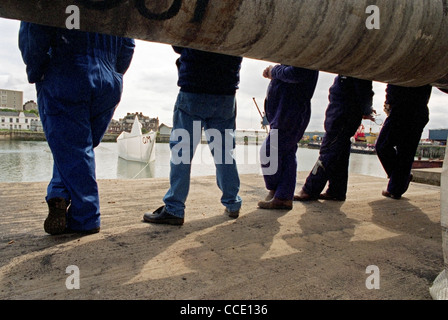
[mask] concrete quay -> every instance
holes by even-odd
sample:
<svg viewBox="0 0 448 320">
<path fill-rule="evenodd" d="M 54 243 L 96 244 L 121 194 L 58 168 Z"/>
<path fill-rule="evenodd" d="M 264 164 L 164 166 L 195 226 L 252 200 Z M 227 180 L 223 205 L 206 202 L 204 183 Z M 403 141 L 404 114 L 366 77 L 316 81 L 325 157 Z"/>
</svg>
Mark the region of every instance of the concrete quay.
<svg viewBox="0 0 448 320">
<path fill-rule="evenodd" d="M 411 170 L 413 175 L 413 181 L 415 182 L 432 185 L 439 186 L 440 186 L 441 182 L 441 178 L 442 168 L 423 168 L 419 169 L 415 169 Z"/>
<path fill-rule="evenodd" d="M 262 175 L 241 175 L 241 195 L 244 202 L 239 219 L 230 219 L 225 215 L 214 176 L 193 178 L 186 210 L 186 223 L 182 226 L 153 225 L 141 222 L 144 212 L 158 208 L 169 185 L 168 179 L 116 180 L 99 180 L 102 212 L 102 225 L 100 233 L 82 237 L 77 235 L 48 236 L 42 228 L 48 210 L 44 199 L 47 183 L 0 183 L 0 300 L 78 300 L 82 299 L 97 300 L 222 300 L 432 300 L 428 289 L 444 267 L 440 221 L 440 187 L 412 182 L 408 191 L 400 201 L 382 197 L 380 191 L 386 187 L 387 179 L 360 175 L 350 176 L 346 202 L 318 201 L 303 203 L 295 202 L 292 211 L 257 209 L 257 202 L 266 196 Z M 68 289 L 71 266 L 79 269 L 80 289 Z M 299 172 L 298 189 L 306 178 L 307 172 Z"/>
</svg>

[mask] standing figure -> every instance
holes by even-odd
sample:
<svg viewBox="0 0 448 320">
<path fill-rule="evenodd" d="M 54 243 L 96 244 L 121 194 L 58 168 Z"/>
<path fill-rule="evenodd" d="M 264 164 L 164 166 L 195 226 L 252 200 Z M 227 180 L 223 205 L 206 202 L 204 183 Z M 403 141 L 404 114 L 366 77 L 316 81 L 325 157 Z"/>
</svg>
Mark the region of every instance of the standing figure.
<svg viewBox="0 0 448 320">
<path fill-rule="evenodd" d="M 325 132 L 319 154 L 319 158 L 306 180 L 304 185 L 298 194 L 294 196 L 294 200 L 299 201 L 305 201 L 321 199 L 330 200 L 345 201 L 347 189 L 349 161 L 351 146 L 351 139 L 355 134 L 363 118 L 368 118 L 372 117 L 373 92 L 371 81 L 357 79 L 349 77 L 338 75 L 335 79 L 334 83 L 330 89 L 329 96 L 329 104 L 326 111 L 325 128 Z M 328 181 L 328 188 L 325 193 L 321 193 L 326 185 Z"/>
<path fill-rule="evenodd" d="M 386 94 L 385 111 L 388 116 L 385 121 L 376 144 L 376 149 L 378 157 L 389 179 L 387 190 L 382 191 L 382 196 L 398 199 L 406 192 L 412 179 L 411 171 L 422 132 L 429 120 L 429 112 L 428 105 L 432 90 L 432 86 L 428 85 L 420 87 L 402 87 L 389 84 L 386 89 Z"/>
<path fill-rule="evenodd" d="M 50 211 L 44 223 L 44 230 L 51 235 L 69 232 L 84 233 L 95 233 L 100 231 L 100 208 L 98 187 L 96 182 L 94 148 L 99 144 L 106 131 L 121 98 L 124 74 L 130 65 L 135 45 L 134 40 L 119 37 L 51 27 L 22 22 L 19 33 L 19 45 L 26 68 L 29 82 L 36 84 L 38 108 L 46 138 L 52 153 L 54 162 L 53 175 L 47 189 L 46 200 Z"/>
<path fill-rule="evenodd" d="M 297 159 L 296 155 L 299 143 L 309 123 L 311 114 L 311 101 L 317 84 L 319 72 L 285 65 L 270 66 L 264 70 L 263 76 L 271 80 L 265 102 L 265 111 L 270 127 L 270 132 L 264 143 L 260 153 L 263 159 L 264 153 L 272 159 L 277 159 L 277 163 L 269 162 L 269 169 L 262 160 L 262 170 L 266 187 L 269 193 L 265 200 L 258 203 L 259 207 L 263 209 L 291 209 L 293 201 L 297 172 Z M 275 172 L 270 172 L 273 165 L 277 165 Z M 277 157 L 272 157 L 272 152 L 277 152 Z"/>
<path fill-rule="evenodd" d="M 173 120 L 173 127 L 170 139 L 171 158 L 170 165 L 170 187 L 163 199 L 165 204 L 152 213 L 145 213 L 143 218 L 144 222 L 177 225 L 184 224 L 185 204 L 189 192 L 191 169 L 191 162 L 197 147 L 201 140 L 203 128 L 214 159 L 216 170 L 217 185 L 222 192 L 221 202 L 230 217 L 237 218 L 242 204 L 242 200 L 239 195 L 240 183 L 236 162 L 234 158 L 236 119 L 236 93 L 240 79 L 241 57 L 237 57 L 207 52 L 186 48 L 174 47 L 175 52 L 179 53 L 180 57 L 176 62 L 178 69 L 178 85 L 180 89 L 174 109 Z"/>
</svg>

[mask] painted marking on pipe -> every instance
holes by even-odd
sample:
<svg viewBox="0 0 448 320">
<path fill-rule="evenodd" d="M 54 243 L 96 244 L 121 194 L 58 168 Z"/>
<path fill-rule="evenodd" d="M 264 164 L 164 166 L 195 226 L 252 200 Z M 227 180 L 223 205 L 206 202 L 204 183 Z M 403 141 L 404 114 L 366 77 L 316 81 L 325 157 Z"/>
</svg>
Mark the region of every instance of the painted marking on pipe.
<svg viewBox="0 0 448 320">
<path fill-rule="evenodd" d="M 134 0 L 134 6 L 138 11 L 141 15 L 149 20 L 154 20 L 159 21 L 172 19 L 179 14 L 182 4 L 182 0 L 173 0 L 173 2 L 169 9 L 161 13 L 155 13 L 147 8 L 145 0 Z M 106 0 L 102 1 L 82 0 L 76 0 L 76 2 L 80 3 L 83 7 L 94 10 L 102 11 L 106 11 L 114 8 L 122 4 L 124 0 Z M 199 23 L 203 21 L 207 8 L 209 4 L 209 0 L 196 0 L 196 4 L 194 13 L 192 18 L 190 22 L 195 23 Z"/>
<path fill-rule="evenodd" d="M 374 29 L 380 29 L 380 10 L 378 6 L 374 5 L 369 5 L 366 9 L 365 13 L 370 15 L 366 20 L 366 25 L 367 29 L 371 30 Z"/>
</svg>

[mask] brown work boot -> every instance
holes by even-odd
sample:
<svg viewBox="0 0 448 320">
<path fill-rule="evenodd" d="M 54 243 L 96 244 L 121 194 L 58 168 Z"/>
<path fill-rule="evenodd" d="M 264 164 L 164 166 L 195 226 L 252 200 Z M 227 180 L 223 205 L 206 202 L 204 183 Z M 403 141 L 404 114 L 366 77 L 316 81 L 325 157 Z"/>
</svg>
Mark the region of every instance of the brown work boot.
<svg viewBox="0 0 448 320">
<path fill-rule="evenodd" d="M 66 226 L 66 213 L 68 206 L 68 204 L 66 200 L 62 198 L 51 198 L 47 202 L 49 209 L 49 213 L 44 223 L 44 231 L 52 235 L 55 235 L 64 233 Z"/>
<path fill-rule="evenodd" d="M 312 196 L 308 194 L 302 189 L 301 189 L 299 193 L 295 195 L 294 196 L 294 201 L 312 201 L 317 200 L 317 197 Z"/>
<path fill-rule="evenodd" d="M 401 196 L 397 196 L 392 194 L 386 190 L 383 190 L 382 193 L 383 196 L 386 197 L 391 198 L 397 200 L 401 199 Z"/>
<path fill-rule="evenodd" d="M 258 207 L 262 209 L 271 209 L 290 210 L 293 208 L 293 204 L 292 200 L 285 200 L 277 198 L 274 198 L 269 201 L 262 201 L 258 202 Z"/>
</svg>

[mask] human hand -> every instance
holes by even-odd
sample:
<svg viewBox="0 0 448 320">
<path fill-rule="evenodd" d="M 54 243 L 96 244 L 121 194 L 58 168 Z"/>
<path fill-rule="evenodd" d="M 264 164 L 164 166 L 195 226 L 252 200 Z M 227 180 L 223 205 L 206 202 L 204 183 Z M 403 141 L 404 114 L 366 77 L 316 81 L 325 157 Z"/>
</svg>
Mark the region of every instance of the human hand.
<svg viewBox="0 0 448 320">
<path fill-rule="evenodd" d="M 369 120 L 373 122 L 375 122 L 376 110 L 372 109 L 371 113 L 368 115 L 363 115 L 362 119 L 363 118 L 365 120 Z"/>
<path fill-rule="evenodd" d="M 272 65 L 268 66 L 263 72 L 263 77 L 270 79 L 272 79 L 272 75 L 271 72 L 274 66 Z"/>
<path fill-rule="evenodd" d="M 391 107 L 390 105 L 385 103 L 384 106 L 384 112 L 385 112 L 387 116 L 389 116 L 391 111 Z"/>
</svg>

